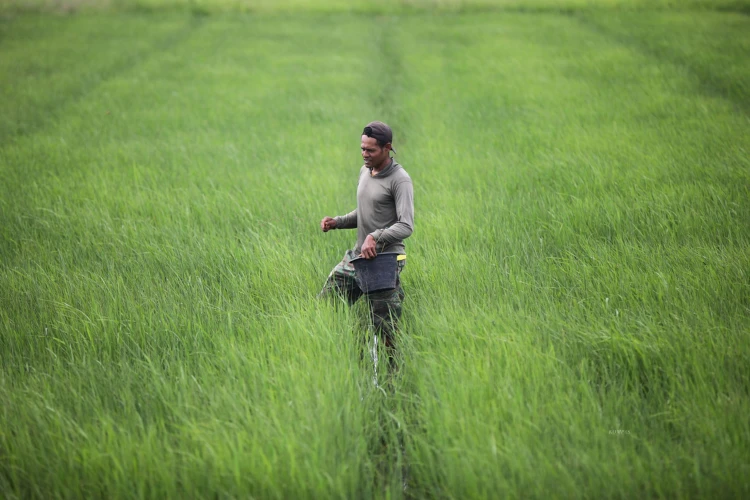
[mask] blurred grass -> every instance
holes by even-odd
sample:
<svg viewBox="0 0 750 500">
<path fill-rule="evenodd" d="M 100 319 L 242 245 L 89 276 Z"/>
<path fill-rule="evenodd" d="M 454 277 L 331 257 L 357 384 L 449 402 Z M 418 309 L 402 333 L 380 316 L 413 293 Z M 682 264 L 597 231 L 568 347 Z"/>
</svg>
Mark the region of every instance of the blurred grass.
<svg viewBox="0 0 750 500">
<path fill-rule="evenodd" d="M 361 0 L 1 0 L 0 12 L 47 12 L 70 13 L 81 11 L 139 11 L 143 12 L 184 10 L 203 15 L 213 13 L 233 11 L 263 13 L 298 13 L 302 12 L 391 14 L 426 11 L 461 12 L 506 10 L 517 11 L 560 11 L 567 12 L 583 9 L 653 10 L 710 10 L 750 12 L 750 4 L 745 0 L 383 0 L 376 2 Z"/>
<path fill-rule="evenodd" d="M 5 497 L 474 497 L 742 497 L 748 495 L 750 317 L 747 88 L 748 17 L 736 12 L 676 9 L 468 12 L 452 15 L 400 11 L 374 17 L 337 11 L 345 4 L 319 3 L 294 16 L 280 12 L 203 15 L 164 10 L 7 17 L 0 27 L 0 490 Z M 312 300 L 327 274 L 353 240 L 352 232 L 319 233 L 318 220 L 353 209 L 358 166 L 358 129 L 375 117 L 394 126 L 399 160 L 415 180 L 416 232 L 407 243 L 405 322 L 400 344 L 405 364 L 385 395 L 371 386 L 371 368 L 358 352 L 366 336 L 362 304 L 352 310 Z"/>
</svg>

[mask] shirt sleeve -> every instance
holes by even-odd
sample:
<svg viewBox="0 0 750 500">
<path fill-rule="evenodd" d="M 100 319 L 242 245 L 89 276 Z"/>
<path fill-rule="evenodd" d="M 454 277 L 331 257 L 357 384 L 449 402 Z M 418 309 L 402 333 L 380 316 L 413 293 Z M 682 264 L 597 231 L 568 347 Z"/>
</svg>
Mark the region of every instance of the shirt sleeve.
<svg viewBox="0 0 750 500">
<path fill-rule="evenodd" d="M 345 215 L 333 217 L 336 222 L 336 229 L 348 229 L 357 228 L 357 211 L 356 209 Z"/>
<path fill-rule="evenodd" d="M 400 182 L 395 186 L 393 195 L 396 208 L 397 218 L 397 222 L 386 228 L 376 230 L 371 234 L 376 241 L 380 245 L 386 246 L 396 241 L 399 241 L 409 237 L 413 231 L 414 206 L 413 203 L 413 186 L 411 180 L 407 179 Z"/>
</svg>

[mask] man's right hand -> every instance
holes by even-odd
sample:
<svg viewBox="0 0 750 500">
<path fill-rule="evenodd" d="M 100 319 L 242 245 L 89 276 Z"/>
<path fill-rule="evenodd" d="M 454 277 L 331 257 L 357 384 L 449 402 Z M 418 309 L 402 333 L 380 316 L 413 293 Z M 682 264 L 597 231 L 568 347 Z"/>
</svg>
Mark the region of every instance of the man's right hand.
<svg viewBox="0 0 750 500">
<path fill-rule="evenodd" d="M 327 232 L 328 231 L 336 228 L 337 224 L 335 219 L 330 217 L 325 216 L 321 221 L 320 225 L 323 232 Z"/>
</svg>

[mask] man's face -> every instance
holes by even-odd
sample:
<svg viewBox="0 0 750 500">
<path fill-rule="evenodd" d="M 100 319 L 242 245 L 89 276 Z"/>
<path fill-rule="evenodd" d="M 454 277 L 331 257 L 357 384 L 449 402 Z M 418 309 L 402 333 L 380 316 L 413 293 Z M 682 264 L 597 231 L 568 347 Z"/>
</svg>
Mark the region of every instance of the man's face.
<svg viewBox="0 0 750 500">
<path fill-rule="evenodd" d="M 388 143 L 383 147 L 378 146 L 376 139 L 362 134 L 361 141 L 361 148 L 362 156 L 366 166 L 369 168 L 376 168 L 383 164 L 388 159 L 390 147 Z"/>
</svg>

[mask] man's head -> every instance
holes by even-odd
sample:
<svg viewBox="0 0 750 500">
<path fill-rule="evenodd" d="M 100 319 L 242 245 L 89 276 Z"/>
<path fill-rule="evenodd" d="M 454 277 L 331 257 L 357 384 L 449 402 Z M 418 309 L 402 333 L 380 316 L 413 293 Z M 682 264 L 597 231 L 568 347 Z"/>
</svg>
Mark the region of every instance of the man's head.
<svg viewBox="0 0 750 500">
<path fill-rule="evenodd" d="M 375 121 L 370 123 L 364 128 L 361 139 L 361 150 L 365 165 L 369 168 L 379 169 L 390 158 L 389 151 L 395 151 L 392 146 L 392 129 L 386 124 L 379 121 Z"/>
</svg>

